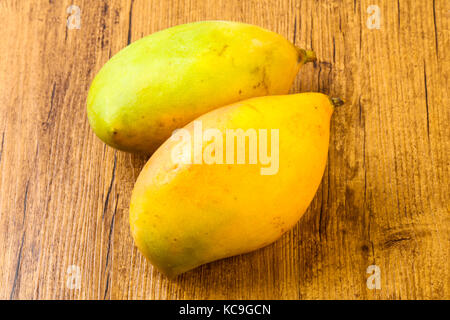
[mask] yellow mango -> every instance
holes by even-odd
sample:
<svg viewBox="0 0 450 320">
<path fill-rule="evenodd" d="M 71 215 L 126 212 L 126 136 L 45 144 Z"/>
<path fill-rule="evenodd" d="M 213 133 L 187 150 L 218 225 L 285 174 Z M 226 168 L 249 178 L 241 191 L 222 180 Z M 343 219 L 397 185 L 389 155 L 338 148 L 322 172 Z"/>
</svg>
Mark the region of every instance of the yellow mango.
<svg viewBox="0 0 450 320">
<path fill-rule="evenodd" d="M 329 140 L 329 123 L 334 107 L 339 101 L 319 93 L 302 93 L 291 95 L 269 96 L 250 99 L 220 108 L 203 115 L 175 133 L 153 154 L 138 177 L 131 197 L 130 216 L 131 232 L 139 249 L 158 270 L 171 277 L 211 261 L 251 251 L 270 244 L 295 225 L 310 204 L 320 183 L 326 165 Z M 254 147 L 256 131 L 257 151 Z"/>
<path fill-rule="evenodd" d="M 167 139 L 175 128 L 180 128 L 202 114 L 219 107 L 248 98 L 268 95 L 287 94 L 301 66 L 306 62 L 315 60 L 314 53 L 296 47 L 282 36 L 259 27 L 242 23 L 222 21 L 205 21 L 176 26 L 153 34 L 131 44 L 112 57 L 101 69 L 92 82 L 87 99 L 87 114 L 91 127 L 99 138 L 112 147 L 127 151 L 151 154 L 159 145 Z"/>
</svg>

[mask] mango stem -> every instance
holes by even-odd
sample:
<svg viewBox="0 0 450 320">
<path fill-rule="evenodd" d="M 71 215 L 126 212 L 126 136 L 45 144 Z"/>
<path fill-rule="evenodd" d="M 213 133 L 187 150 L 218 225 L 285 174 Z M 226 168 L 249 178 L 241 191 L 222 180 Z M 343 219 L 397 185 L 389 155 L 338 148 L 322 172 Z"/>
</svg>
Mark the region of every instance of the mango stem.
<svg viewBox="0 0 450 320">
<path fill-rule="evenodd" d="M 330 97 L 330 100 L 334 107 L 337 107 L 342 105 L 346 102 L 340 98 L 336 97 L 332 97 L 331 99 Z"/>
<path fill-rule="evenodd" d="M 313 62 L 317 60 L 315 52 L 311 50 L 306 50 L 301 48 L 297 48 L 297 49 L 299 53 L 299 61 L 301 61 L 304 63 Z"/>
</svg>

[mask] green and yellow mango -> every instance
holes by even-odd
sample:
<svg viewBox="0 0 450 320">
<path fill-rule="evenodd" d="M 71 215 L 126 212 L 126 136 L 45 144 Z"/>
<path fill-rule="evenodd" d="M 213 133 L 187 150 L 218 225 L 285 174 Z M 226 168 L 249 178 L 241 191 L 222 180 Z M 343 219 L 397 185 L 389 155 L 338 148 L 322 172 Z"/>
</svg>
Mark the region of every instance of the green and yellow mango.
<svg viewBox="0 0 450 320">
<path fill-rule="evenodd" d="M 139 249 L 157 269 L 172 277 L 203 264 L 219 259 L 251 251 L 270 244 L 295 225 L 306 210 L 314 196 L 319 185 L 326 165 L 329 141 L 329 126 L 334 107 L 339 102 L 319 93 L 303 93 L 291 95 L 269 96 L 250 99 L 216 109 L 199 117 L 181 130 L 196 139 L 196 125 L 201 124 L 204 133 L 211 129 L 221 133 L 202 138 L 202 148 L 195 150 L 195 143 L 170 138 L 153 154 L 138 177 L 132 195 L 130 209 L 130 222 L 132 234 Z M 261 145 L 262 140 L 258 140 L 258 161 L 251 164 L 251 152 L 255 152 L 248 138 L 246 143 L 239 145 L 237 141 L 230 150 L 245 153 L 245 162 L 238 164 L 238 154 L 233 163 L 227 161 L 227 131 L 240 129 L 245 133 L 256 131 L 259 139 L 266 129 L 267 146 Z M 216 162 L 195 162 L 196 153 L 200 150 L 203 158 L 212 157 Z M 262 161 L 261 149 L 269 155 L 270 163 Z M 261 169 L 270 169 L 266 173 Z M 182 148 L 184 142 L 188 147 Z"/>
<path fill-rule="evenodd" d="M 126 151 L 150 154 L 164 141 L 169 137 L 174 129 L 181 127 L 206 112 L 231 103 L 258 96 L 287 94 L 299 69 L 304 63 L 315 59 L 314 53 L 296 47 L 280 35 L 253 25 L 234 22 L 218 21 L 205 21 L 176 26 L 145 37 L 131 44 L 112 57 L 101 69 L 92 82 L 87 99 L 87 113 L 90 124 L 97 136 L 110 146 Z"/>
</svg>

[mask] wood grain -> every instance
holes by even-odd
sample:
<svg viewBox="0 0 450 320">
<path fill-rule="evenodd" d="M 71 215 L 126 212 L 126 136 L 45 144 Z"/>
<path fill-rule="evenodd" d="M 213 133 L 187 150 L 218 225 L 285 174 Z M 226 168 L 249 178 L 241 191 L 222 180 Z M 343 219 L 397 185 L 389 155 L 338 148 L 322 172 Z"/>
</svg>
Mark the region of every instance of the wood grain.
<svg viewBox="0 0 450 320">
<path fill-rule="evenodd" d="M 450 186 L 449 37 L 450 2 L 443 0 L 299 1 L 178 0 L 168 1 L 76 1 L 81 10 L 81 29 L 66 28 L 67 8 L 73 1 L 23 1 L 1 0 L 0 19 L 3 28 L 0 52 L 0 299 L 450 299 Z M 101 67 L 110 57 L 131 42 L 156 31 L 178 24 L 207 19 L 235 20 L 259 25 L 279 33 L 302 47 L 315 49 L 319 63 L 303 68 L 291 92 L 318 91 L 342 97 L 348 102 L 333 115 L 328 165 L 322 183 L 309 209 L 297 225 L 274 244 L 256 252 L 211 263 L 170 281 L 153 269 L 133 245 L 128 226 L 128 205 L 133 184 L 146 158 L 112 150 L 95 137 L 86 120 L 85 101 L 90 82 Z M 371 290 L 366 287 L 367 267 L 374 264 L 381 268 L 381 290 Z M 368 5 L 378 5 L 381 10 L 381 29 L 370 29 L 366 26 Z M 79 289 L 67 288 L 68 268 L 72 265 L 80 266 L 81 284 Z"/>
</svg>

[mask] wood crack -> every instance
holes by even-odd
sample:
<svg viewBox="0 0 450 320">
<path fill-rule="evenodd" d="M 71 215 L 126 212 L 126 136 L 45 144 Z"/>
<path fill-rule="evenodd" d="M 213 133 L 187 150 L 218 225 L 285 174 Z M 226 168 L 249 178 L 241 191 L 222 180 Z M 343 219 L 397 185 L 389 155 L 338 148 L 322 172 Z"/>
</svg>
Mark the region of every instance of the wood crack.
<svg viewBox="0 0 450 320">
<path fill-rule="evenodd" d="M 0 163 L 1 163 L 3 151 L 4 143 L 5 131 L 3 131 L 1 144 L 0 147 Z"/>
<path fill-rule="evenodd" d="M 23 217 L 22 224 L 24 224 L 26 215 L 27 206 L 27 202 L 29 186 L 29 181 L 28 179 L 26 186 L 24 197 L 24 202 L 23 207 L 24 205 L 23 212 Z"/>
<path fill-rule="evenodd" d="M 52 114 L 54 106 L 54 101 L 55 93 L 56 83 L 54 82 L 53 84 L 51 96 L 50 101 L 50 110 L 48 112 L 46 121 L 44 123 L 47 127 L 49 124 L 50 118 Z"/>
<path fill-rule="evenodd" d="M 15 297 L 18 281 L 21 264 L 23 247 L 25 234 L 25 230 L 23 233 L 20 247 L 17 260 L 15 271 L 14 280 L 12 288 L 10 295 L 10 300 L 13 300 L 14 296 Z"/>
<path fill-rule="evenodd" d="M 102 215 L 102 219 L 103 219 L 107 210 L 110 195 L 115 178 L 115 174 L 117 161 L 117 152 L 115 152 L 114 155 L 114 163 L 113 167 L 112 176 L 109 187 L 107 193 L 105 201 Z"/>
<path fill-rule="evenodd" d="M 434 29 L 435 39 L 436 55 L 438 58 L 438 51 L 439 53 L 438 46 L 438 35 L 437 30 L 436 17 L 435 0 L 433 0 L 433 15 Z"/>
<path fill-rule="evenodd" d="M 384 249 L 388 249 L 399 245 L 401 243 L 405 241 L 408 241 L 413 239 L 410 237 L 402 237 L 400 238 L 390 239 L 384 242 L 383 247 Z"/>
<path fill-rule="evenodd" d="M 364 172 L 364 185 L 363 204 L 363 208 L 364 212 L 368 211 L 367 220 L 368 218 L 367 227 L 367 239 L 370 244 L 373 262 L 371 263 L 375 264 L 375 255 L 374 244 L 371 235 L 371 230 L 372 224 L 371 222 L 372 218 L 372 214 L 371 210 L 367 206 L 367 180 L 366 157 L 366 135 L 365 120 L 362 103 L 361 102 L 361 95 L 359 95 L 358 103 L 359 107 L 359 121 L 362 126 L 363 130 L 363 144 L 362 148 L 363 150 L 362 161 L 362 165 Z"/>
<path fill-rule="evenodd" d="M 297 17 L 295 17 L 294 22 L 294 30 L 293 41 L 294 46 L 296 41 L 297 23 Z"/>
<path fill-rule="evenodd" d="M 119 200 L 119 194 L 117 194 L 116 197 L 116 202 L 111 222 L 110 227 L 108 238 L 108 242 L 107 253 L 106 257 L 105 270 L 107 270 L 108 269 L 111 246 L 112 235 L 115 223 L 115 219 L 117 211 L 117 208 Z M 109 269 L 108 273 L 106 285 L 104 293 L 104 298 L 105 300 L 109 289 L 109 284 L 111 276 L 110 274 L 110 270 Z"/>
<path fill-rule="evenodd" d="M 429 109 L 428 92 L 427 81 L 426 68 L 425 59 L 424 62 L 424 81 L 425 97 L 426 111 L 427 127 L 427 131 L 428 141 L 430 141 L 430 134 L 429 115 Z"/>
<path fill-rule="evenodd" d="M 111 239 L 115 221 L 115 217 L 117 212 L 117 207 L 119 199 L 119 194 L 117 194 L 116 197 L 116 202 L 112 218 L 110 226 L 109 234 L 108 239 L 108 243 L 106 259 L 105 269 L 108 267 L 109 259 L 111 244 Z"/>
<path fill-rule="evenodd" d="M 335 41 L 335 37 L 333 36 L 332 40 L 333 38 L 333 63 L 335 63 L 335 56 L 336 52 Z"/>
<path fill-rule="evenodd" d="M 131 42 L 132 23 L 132 14 L 134 2 L 134 0 L 131 0 L 129 14 L 128 34 L 127 41 L 128 46 Z"/>
</svg>

